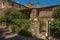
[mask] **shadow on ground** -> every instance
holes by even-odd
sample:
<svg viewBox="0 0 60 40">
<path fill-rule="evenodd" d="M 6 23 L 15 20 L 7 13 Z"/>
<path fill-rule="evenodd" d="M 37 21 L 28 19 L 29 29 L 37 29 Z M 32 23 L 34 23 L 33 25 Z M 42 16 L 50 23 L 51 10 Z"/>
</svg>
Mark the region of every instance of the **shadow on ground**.
<svg viewBox="0 0 60 40">
<path fill-rule="evenodd" d="M 16 36 L 5 40 L 43 40 L 41 39 L 29 37 L 26 37 L 19 35 L 21 36 L 17 35 L 19 36 Z"/>
<path fill-rule="evenodd" d="M 4 30 L 0 29 L 0 40 L 5 40 L 3 36 L 2 37 Z"/>
<path fill-rule="evenodd" d="M 27 37 L 19 35 L 12 37 L 11 37 L 7 39 L 6 39 L 3 37 L 2 36 L 4 32 L 4 30 L 2 29 L 0 29 L 0 40 L 43 40 L 41 39 L 31 37 Z M 13 33 L 13 35 L 14 35 L 14 34 Z"/>
</svg>

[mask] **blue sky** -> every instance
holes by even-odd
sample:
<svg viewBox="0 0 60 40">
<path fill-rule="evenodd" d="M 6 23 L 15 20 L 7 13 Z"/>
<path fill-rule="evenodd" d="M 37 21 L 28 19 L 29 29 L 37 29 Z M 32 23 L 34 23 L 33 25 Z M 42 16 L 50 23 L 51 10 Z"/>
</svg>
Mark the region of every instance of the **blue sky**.
<svg viewBox="0 0 60 40">
<path fill-rule="evenodd" d="M 56 5 L 60 4 L 60 0 L 17 0 L 20 4 L 26 4 L 30 2 L 34 1 L 34 3 L 36 6 L 38 1 L 40 4 L 40 6 L 45 6 Z M 12 0 L 15 1 L 16 1 L 16 0 Z"/>
</svg>

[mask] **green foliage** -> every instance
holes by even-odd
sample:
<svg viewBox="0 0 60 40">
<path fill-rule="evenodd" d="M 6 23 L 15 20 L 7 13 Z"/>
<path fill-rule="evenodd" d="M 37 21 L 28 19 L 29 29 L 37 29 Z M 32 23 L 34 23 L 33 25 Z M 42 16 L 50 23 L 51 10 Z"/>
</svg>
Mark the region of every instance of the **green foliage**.
<svg viewBox="0 0 60 40">
<path fill-rule="evenodd" d="M 28 19 L 23 19 L 23 17 L 21 12 L 20 10 L 19 12 L 20 8 L 17 13 L 16 15 L 17 15 L 13 21 L 12 19 L 12 24 L 16 26 L 12 26 L 12 30 L 15 32 L 19 33 L 21 35 L 27 36 L 31 36 L 31 32 L 29 32 L 27 31 L 30 26 L 30 25 L 32 21 Z M 24 25 L 23 29 L 22 26 L 22 25 Z"/>
<path fill-rule="evenodd" d="M 42 27 L 46 24 L 44 20 L 40 17 L 37 18 L 37 19 L 40 24 L 41 28 Z M 32 23 L 34 20 L 35 19 L 31 19 Z"/>
<path fill-rule="evenodd" d="M 22 28 L 22 25 L 24 25 L 24 29 L 22 29 L 22 30 L 26 29 L 24 30 L 28 30 L 29 27 L 31 23 L 31 21 L 27 19 L 18 19 L 18 18 L 12 21 L 14 22 L 12 24 L 17 26 L 18 27 L 14 30 L 17 32 L 18 31 L 19 33 L 19 30 L 20 32 L 19 27 Z M 14 26 L 13 28 L 15 28 Z"/>
<path fill-rule="evenodd" d="M 56 19 L 49 25 L 51 26 L 51 30 L 53 30 L 58 29 L 56 30 L 60 31 L 60 19 Z"/>
<path fill-rule="evenodd" d="M 55 18 L 60 18 L 60 6 L 56 7 L 53 11 L 52 17 L 53 16 Z"/>
<path fill-rule="evenodd" d="M 2 23 L 4 21 L 5 17 L 4 16 L 0 16 L 0 23 Z"/>
<path fill-rule="evenodd" d="M 50 28 L 52 29 L 50 29 L 52 34 L 56 36 L 59 32 L 60 34 L 60 19 L 56 19 L 50 24 Z"/>
<path fill-rule="evenodd" d="M 52 36 L 54 35 L 57 36 L 58 35 L 59 37 L 60 29 L 60 5 L 58 8 L 57 6 L 54 10 L 52 15 L 54 19 L 51 23 L 50 26 L 50 28 Z"/>
<path fill-rule="evenodd" d="M 43 27 L 46 23 L 45 22 L 42 18 L 38 17 L 38 22 L 39 20 L 40 26 L 42 26 Z"/>
<path fill-rule="evenodd" d="M 14 24 L 20 27 L 21 29 L 22 25 L 23 23 L 25 27 L 24 28 L 26 31 L 28 29 L 31 23 L 31 21 L 27 19 L 18 19 L 14 20 L 13 24 Z"/>
<path fill-rule="evenodd" d="M 6 22 L 6 28 L 8 28 L 8 26 L 12 23 L 11 12 L 9 9 L 7 12 L 6 10 L 4 14 L 0 16 L 0 23 L 5 22 Z"/>
<path fill-rule="evenodd" d="M 12 25 L 11 27 L 12 31 L 17 33 L 22 29 L 20 27 L 16 25 Z"/>
<path fill-rule="evenodd" d="M 28 30 L 29 26 L 31 23 L 32 22 L 28 19 L 23 19 L 23 16 L 19 8 L 19 11 L 17 8 L 16 11 L 15 11 L 11 9 L 9 9 L 5 10 L 5 13 L 1 16 L 0 17 L 0 22 L 6 22 L 6 26 L 9 27 L 11 24 L 12 31 L 18 33 L 21 31 L 19 30 Z M 22 28 L 22 25 L 24 25 L 24 28 Z"/>
<path fill-rule="evenodd" d="M 39 31 L 41 32 L 43 28 L 43 26 L 47 25 L 46 24 L 44 20 L 42 18 L 38 17 L 38 20 L 40 24 Z"/>
<path fill-rule="evenodd" d="M 19 34 L 27 37 L 32 37 L 32 33 L 28 31 L 23 29 L 23 30 L 20 31 Z"/>
<path fill-rule="evenodd" d="M 30 28 L 31 21 L 26 19 L 24 23 L 25 25 L 24 29 L 27 30 L 29 28 Z"/>
</svg>

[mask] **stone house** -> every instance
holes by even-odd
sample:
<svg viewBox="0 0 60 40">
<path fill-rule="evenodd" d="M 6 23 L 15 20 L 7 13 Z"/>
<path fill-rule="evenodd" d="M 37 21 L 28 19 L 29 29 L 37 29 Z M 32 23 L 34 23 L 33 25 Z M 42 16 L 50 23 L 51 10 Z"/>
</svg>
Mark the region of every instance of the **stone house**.
<svg viewBox="0 0 60 40">
<path fill-rule="evenodd" d="M 16 8 L 23 8 L 21 7 L 25 8 L 29 8 L 25 6 L 16 2 L 14 2 L 10 0 L 0 0 L 0 8 L 7 8 L 5 7 L 11 8 L 9 7 Z"/>
<path fill-rule="evenodd" d="M 25 9 L 25 13 L 24 11 L 25 17 L 27 16 L 26 13 L 26 11 L 27 13 L 29 9 L 30 13 L 29 11 L 30 16 L 28 16 L 32 19 L 34 19 L 38 17 L 38 16 L 42 18 L 46 23 L 46 25 L 42 27 L 42 30 L 44 30 L 40 33 L 39 34 L 37 30 L 38 30 L 38 28 L 38 27 L 37 23 L 32 25 L 34 25 L 33 28 L 34 26 L 33 30 L 35 30 L 35 32 L 37 32 L 35 35 L 40 34 L 42 34 L 43 36 L 43 34 L 48 37 L 49 33 L 50 34 L 49 30 L 50 32 L 49 28 L 50 30 L 49 25 L 49 24 L 53 19 L 52 15 L 53 11 L 54 8 L 60 6 L 60 5 L 55 5 L 51 6 L 47 6 L 38 8 L 33 8 Z M 37 28 L 36 30 L 35 28 L 36 28 Z M 37 27 L 35 27 L 35 26 L 36 26 Z M 31 30 L 32 30 L 33 29 L 31 29 Z M 44 31 L 46 32 L 43 32 Z"/>
<path fill-rule="evenodd" d="M 38 16 L 42 18 L 46 23 L 46 25 L 41 29 L 47 31 L 44 33 L 47 37 L 49 30 L 49 22 L 54 18 L 52 16 L 53 10 L 55 7 L 60 6 L 60 5 L 47 6 L 41 7 L 42 6 L 38 7 L 34 7 L 34 3 L 27 4 L 23 5 L 12 1 L 10 0 L 0 0 L 0 9 L 4 10 L 2 9 L 4 8 L 8 8 L 6 7 L 11 8 L 23 8 L 25 9 L 21 11 L 23 11 L 23 14 L 24 18 L 27 18 L 28 15 L 29 19 L 34 19 L 38 17 Z M 35 32 L 39 34 L 39 35 L 41 34 L 36 31 L 37 30 L 38 30 L 37 28 L 35 31 L 35 27 L 36 29 L 38 26 L 37 24 L 36 27 L 32 26 L 34 27 Z M 5 23 L 1 25 L 4 27 L 5 25 Z M 0 15 L 2 12 L 3 11 L 0 11 Z M 27 14 L 28 11 L 29 14 Z M 41 33 L 43 34 L 42 31 Z M 0 27 L 1 27 L 1 26 L 0 25 Z M 31 28 L 31 30 L 32 30 L 32 29 Z M 36 34 L 35 33 L 35 35 L 36 35 Z"/>
<path fill-rule="evenodd" d="M 16 2 L 14 2 L 10 0 L 0 0 L 0 14 L 1 16 L 4 12 L 6 8 L 14 8 L 12 9 L 17 8 L 15 9 L 19 8 L 23 8 L 25 9 L 29 8 L 25 6 Z M 2 28 L 6 28 L 4 27 L 5 25 L 5 23 L 3 23 L 1 27 L 0 25 L 0 29 L 2 26 Z"/>
</svg>

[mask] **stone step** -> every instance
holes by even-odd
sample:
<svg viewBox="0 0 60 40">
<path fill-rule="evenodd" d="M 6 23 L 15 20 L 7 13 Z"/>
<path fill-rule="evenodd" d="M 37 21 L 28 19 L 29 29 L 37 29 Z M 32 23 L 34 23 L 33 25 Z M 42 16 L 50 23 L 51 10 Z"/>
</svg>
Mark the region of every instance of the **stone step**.
<svg viewBox="0 0 60 40">
<path fill-rule="evenodd" d="M 5 36 L 5 39 L 11 38 L 17 36 L 19 34 L 11 34 L 13 33 L 10 34 Z"/>
<path fill-rule="evenodd" d="M 13 34 L 12 32 L 5 32 L 4 31 L 3 36 L 5 36 Z"/>
<path fill-rule="evenodd" d="M 1 28 L 0 30 L 4 31 L 5 33 L 7 31 L 8 33 L 9 29 Z"/>
</svg>

